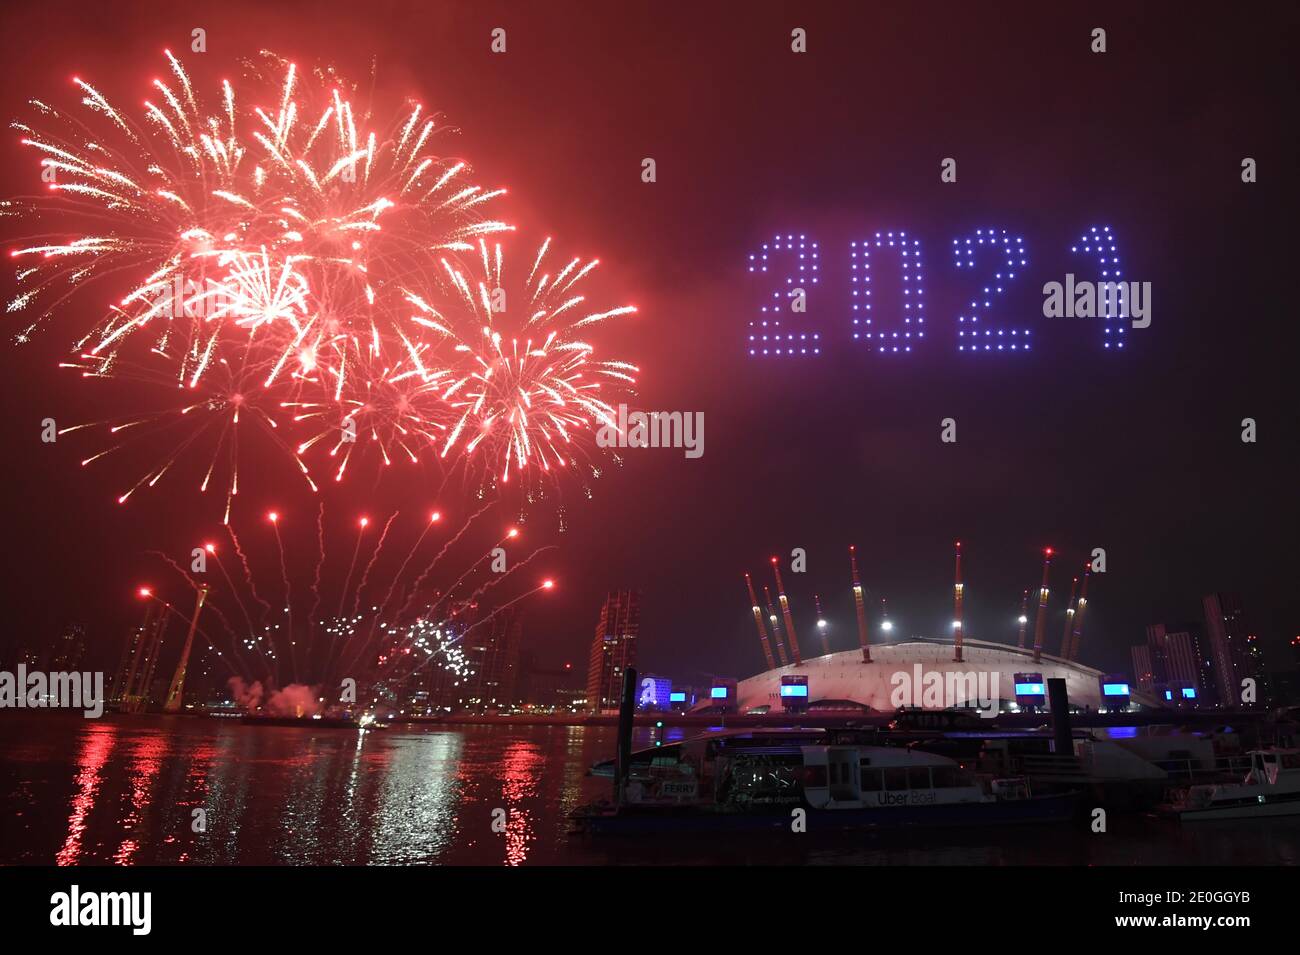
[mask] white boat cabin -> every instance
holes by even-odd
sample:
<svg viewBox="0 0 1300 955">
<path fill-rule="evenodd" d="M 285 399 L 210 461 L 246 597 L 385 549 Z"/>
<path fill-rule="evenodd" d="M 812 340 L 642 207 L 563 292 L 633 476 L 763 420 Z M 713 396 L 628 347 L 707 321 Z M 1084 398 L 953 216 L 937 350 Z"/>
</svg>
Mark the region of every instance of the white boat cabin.
<svg viewBox="0 0 1300 955">
<path fill-rule="evenodd" d="M 985 787 L 981 780 L 948 757 L 907 749 L 891 747 L 826 745 L 802 747 L 804 797 L 812 808 L 838 809 L 936 805 L 994 801 L 999 798 L 1023 798 L 1028 795 L 1023 780 L 993 780 Z"/>
</svg>

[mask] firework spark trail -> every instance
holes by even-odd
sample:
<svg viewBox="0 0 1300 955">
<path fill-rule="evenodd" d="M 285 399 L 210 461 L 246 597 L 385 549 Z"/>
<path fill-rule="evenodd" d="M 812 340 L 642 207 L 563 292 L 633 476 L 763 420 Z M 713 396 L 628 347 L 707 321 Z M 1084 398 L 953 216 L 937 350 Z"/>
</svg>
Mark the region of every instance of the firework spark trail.
<svg viewBox="0 0 1300 955">
<path fill-rule="evenodd" d="M 400 512 L 396 511 L 388 519 L 379 537 L 372 555 L 364 570 L 355 594 L 353 610 L 353 617 L 359 612 L 361 597 L 366 586 L 371 572 L 381 553 L 390 528 Z"/>
<path fill-rule="evenodd" d="M 341 617 L 354 573 L 363 537 L 369 522 L 368 518 L 360 518 L 356 542 L 345 581 L 340 593 L 339 605 L 335 616 Z"/>
<path fill-rule="evenodd" d="M 510 575 L 526 566 L 537 556 L 550 550 L 557 549 L 557 545 L 551 544 L 537 548 L 521 561 L 515 562 L 508 572 L 494 575 L 464 599 L 468 602 L 473 603 L 479 598 L 506 580 Z M 433 609 L 438 606 L 438 602 L 434 602 Z"/>
<path fill-rule="evenodd" d="M 407 675 L 408 678 L 413 677 L 427 666 L 432 663 L 436 662 L 438 658 L 438 653 L 426 658 L 423 662 L 412 669 Z M 444 647 L 440 648 L 439 652 L 445 654 L 448 649 L 464 642 L 465 632 L 450 639 Z M 495 617 L 496 613 L 494 612 L 485 619 L 491 619 Z"/>
<path fill-rule="evenodd" d="M 507 581 L 516 580 L 552 544 L 537 549 L 502 573 L 469 583 L 472 574 L 482 571 L 483 558 L 475 558 L 467 572 L 458 574 L 456 582 L 433 590 L 429 606 L 413 614 L 390 617 L 377 606 L 345 618 L 341 615 L 307 627 L 321 630 L 328 642 L 321 652 L 297 655 L 291 688 L 297 686 L 314 701 L 321 689 L 346 674 L 375 688 L 407 680 L 413 671 L 442 666 L 458 680 L 474 672 L 462 643 L 463 635 L 516 605 L 521 598 L 509 601 L 495 612 L 481 602 L 484 595 Z M 244 583 L 233 577 L 219 560 L 221 584 L 211 591 L 208 601 L 221 624 L 217 631 L 201 630 L 208 650 L 222 657 L 223 667 L 244 681 L 259 680 L 275 697 L 282 672 L 281 663 L 294 646 L 315 646 L 302 631 L 304 616 L 293 605 L 295 590 L 307 601 L 306 589 L 294 587 L 294 562 L 282 533 L 249 551 L 243 548 L 248 539 L 239 537 L 237 528 L 225 524 L 245 571 Z M 400 528 L 396 513 L 386 521 L 384 543 L 375 545 L 381 554 L 367 562 L 358 590 L 386 590 L 400 596 L 403 582 L 417 566 L 418 546 L 405 552 L 396 587 L 380 577 L 383 550 L 396 541 Z M 270 547 L 276 548 L 279 582 L 285 593 L 285 608 L 256 627 L 241 594 L 250 592 L 271 617 L 271 609 L 260 596 L 267 588 L 257 580 L 254 568 L 271 565 Z M 193 591 L 199 584 L 178 561 L 162 553 L 152 552 Z M 243 634 L 220 605 L 230 599 L 240 605 L 250 630 Z M 351 585 L 361 564 L 355 545 L 343 594 L 353 596 Z M 426 537 L 430 520 L 410 529 L 412 538 Z M 217 638 L 223 629 L 234 651 L 228 653 Z M 548 579 L 522 596 L 553 586 Z M 217 551 L 211 544 L 203 546 L 215 557 Z M 309 557 L 301 566 L 305 572 L 313 559 Z"/>
<path fill-rule="evenodd" d="M 346 672 L 373 651 L 373 645 L 377 635 L 374 625 L 358 645 L 355 641 L 362 631 L 355 629 L 344 645 L 344 650 L 339 655 L 336 668 L 339 672 Z M 486 590 L 510 577 L 527 563 L 537 553 L 555 547 L 551 545 L 537 551 L 526 560 L 519 563 L 500 575 L 481 590 Z M 452 593 L 451 588 L 442 594 L 421 613 L 420 620 L 436 619 L 435 609 L 448 600 Z M 420 634 L 415 630 L 407 630 L 405 639 L 393 643 L 393 653 L 409 652 L 412 647 L 412 641 Z M 468 607 L 472 602 L 471 597 L 457 599 L 456 604 L 458 608 Z M 448 618 L 454 618 L 458 611 L 453 608 L 448 614 Z M 454 641 L 459 643 L 463 638 L 463 634 Z M 387 632 L 383 635 L 391 636 L 391 632 Z"/>
<path fill-rule="evenodd" d="M 425 526 L 407 553 L 405 557 L 392 579 L 389 587 L 383 599 L 379 605 L 378 611 L 381 615 L 388 607 L 392 600 L 397 587 L 412 559 L 432 527 L 441 520 L 441 513 L 436 511 L 431 514 L 430 520 Z"/>
<path fill-rule="evenodd" d="M 470 594 L 455 601 L 458 606 L 472 606 L 478 598 L 507 580 L 530 563 L 534 558 L 547 551 L 556 549 L 556 545 L 546 545 L 536 549 L 521 561 L 516 562 L 504 572 L 494 575 Z M 439 595 L 423 612 L 429 616 L 435 616 L 439 607 L 449 602 L 454 592 L 455 585 Z M 501 611 L 517 602 L 521 597 L 497 609 L 487 616 L 470 625 L 458 639 L 462 641 L 468 633 L 482 624 L 491 620 Z M 549 587 L 544 583 L 525 596 Z"/>
<path fill-rule="evenodd" d="M 307 616 L 307 623 L 310 634 L 308 648 L 308 657 L 314 651 L 316 612 L 321 601 L 320 586 L 323 567 L 325 559 L 324 514 L 324 501 L 318 505 L 317 523 L 317 542 L 318 554 L 311 586 L 313 601 Z"/>
<path fill-rule="evenodd" d="M 462 636 L 454 635 L 444 628 L 425 619 L 419 619 L 409 626 L 400 629 L 402 639 L 399 645 L 403 650 L 394 649 L 390 659 L 379 667 L 385 679 L 394 675 L 405 658 L 423 649 L 425 654 L 423 663 L 406 672 L 404 676 L 409 680 L 429 665 L 437 663 L 447 670 L 462 678 L 474 671 L 468 670 L 469 662 L 465 653 L 460 647 Z M 437 651 L 428 649 L 427 642 L 430 634 L 438 641 Z"/>
<path fill-rule="evenodd" d="M 335 618 L 342 618 L 342 614 L 361 547 L 362 539 L 369 522 L 368 518 L 360 518 L 356 542 L 345 581 L 340 593 L 338 609 L 335 614 Z M 326 670 L 328 671 L 337 644 L 335 640 L 326 650 Z"/>
<path fill-rule="evenodd" d="M 391 581 L 388 591 L 382 603 L 375 608 L 370 628 L 360 647 L 353 652 L 351 656 L 347 656 L 350 646 L 360 633 L 354 631 L 340 651 L 338 664 L 341 669 L 346 659 L 350 664 L 363 654 L 375 637 L 383 613 L 394 590 L 399 584 L 413 554 L 423 540 L 433 522 L 431 521 L 424 528 Z M 394 520 L 398 517 L 398 512 L 394 512 L 387 522 L 357 589 L 352 616 L 357 617 L 359 611 L 361 592 L 380 553 L 383 543 Z M 397 615 L 403 617 L 405 608 Z"/>
<path fill-rule="evenodd" d="M 361 597 L 373 569 L 380 556 L 390 528 L 400 512 L 395 511 L 386 522 L 370 558 L 366 565 L 355 593 L 352 614 L 353 618 L 359 617 Z M 381 607 L 375 607 L 366 639 L 367 644 L 372 638 L 381 621 Z M 340 667 L 349 645 L 359 634 L 355 630 L 343 645 L 339 655 Z M 346 597 L 346 587 L 343 595 Z"/>
<path fill-rule="evenodd" d="M 143 414 L 108 418 L 62 428 L 60 434 L 83 430 L 102 435 L 110 443 L 81 462 L 83 467 L 144 443 L 148 448 L 167 440 L 162 462 L 151 467 L 115 499 L 123 505 L 142 487 L 154 485 L 194 448 L 211 448 L 198 490 L 206 494 L 214 483 L 221 485 L 224 498 L 223 522 L 228 522 L 234 498 L 239 488 L 240 432 L 251 433 L 294 460 L 300 474 L 314 492 L 317 488 L 302 462 L 282 435 L 281 408 L 269 391 L 256 381 L 256 369 L 239 363 L 241 356 L 219 352 L 208 375 L 200 383 L 182 384 L 182 401 L 175 402 L 178 380 L 156 368 L 120 356 L 104 359 L 82 355 L 59 366 L 76 371 L 84 378 L 143 384 L 167 394 L 169 407 Z"/>
<path fill-rule="evenodd" d="M 471 514 L 459 531 L 448 540 L 433 558 L 419 577 L 415 580 L 410 593 L 405 602 L 398 612 L 398 617 L 403 617 L 409 609 L 419 592 L 420 588 L 425 580 L 447 553 L 468 531 L 476 519 L 488 510 L 492 505 L 488 504 Z"/>
<path fill-rule="evenodd" d="M 201 587 L 186 570 L 171 556 L 155 549 L 145 552 L 161 559 L 181 576 L 197 594 Z M 232 655 L 242 669 L 247 667 L 239 652 L 237 635 L 226 616 L 219 607 L 213 607 L 214 611 L 229 635 L 232 643 Z M 202 627 L 196 627 L 196 632 L 202 635 L 209 648 L 218 655 L 231 674 L 236 676 L 240 674 L 216 647 Z M 180 614 L 164 601 L 164 605 L 170 612 Z"/>
<path fill-rule="evenodd" d="M 375 635 L 376 628 L 394 592 L 399 586 L 412 557 L 434 522 L 432 519 L 424 528 L 397 571 L 393 576 L 387 593 L 384 600 L 377 608 L 370 630 L 360 648 L 356 649 L 347 659 L 350 664 L 360 657 L 369 646 Z M 459 532 L 449 541 L 434 559 L 434 563 L 467 531 L 475 518 L 488 509 L 489 505 L 478 511 L 464 524 Z M 355 631 L 345 644 L 339 655 L 339 668 L 343 667 L 345 655 L 358 635 Z M 410 603 L 410 601 L 398 612 L 397 617 L 404 617 Z M 389 520 L 384 532 L 386 537 L 388 528 L 396 516 L 396 512 Z M 376 558 L 372 558 L 371 562 L 366 571 L 367 576 Z M 423 580 L 423 575 L 415 584 L 415 592 Z M 358 608 L 354 605 L 354 617 Z M 360 595 L 360 588 L 358 588 L 358 603 Z M 375 557 L 379 556 L 377 546 Z M 434 567 L 431 563 L 429 571 Z"/>
<path fill-rule="evenodd" d="M 461 583 L 468 577 L 484 562 L 493 558 L 494 551 L 502 547 L 508 541 L 512 540 L 518 536 L 518 530 L 512 527 L 493 545 L 476 560 L 465 569 L 452 585 L 444 590 L 442 596 L 433 601 L 425 610 L 430 613 L 441 603 L 457 590 Z M 503 576 L 508 575 L 514 568 L 510 568 Z"/>
<path fill-rule="evenodd" d="M 288 631 L 290 635 L 289 646 L 290 665 L 293 682 L 298 682 L 298 671 L 296 657 L 292 610 L 292 590 L 286 565 L 283 544 L 279 529 L 278 519 L 273 519 L 272 523 L 274 536 L 276 541 L 280 570 L 285 593 L 285 611 L 287 615 Z"/>
<path fill-rule="evenodd" d="M 492 551 L 506 541 L 514 538 L 517 534 L 513 529 L 482 556 L 475 560 L 460 576 L 455 582 L 448 587 L 421 612 L 421 617 L 432 617 L 439 606 L 450 601 L 462 582 L 486 559 L 492 557 Z M 374 626 L 358 646 L 353 647 L 353 642 L 361 631 L 355 631 L 345 644 L 339 655 L 338 666 L 341 671 L 345 664 L 354 665 L 370 648 L 375 635 Z M 506 571 L 498 575 L 496 580 L 489 581 L 481 590 L 485 590 L 505 580 L 540 552 L 554 546 L 540 548 L 526 560 L 511 567 Z M 458 605 L 467 606 L 472 603 L 473 597 L 457 599 Z M 419 589 L 418 580 L 412 594 L 412 600 Z M 462 529 L 462 534 L 473 521 L 472 517 Z M 406 607 L 399 615 L 399 618 L 404 616 Z M 455 539 L 447 544 L 447 548 L 451 546 Z M 347 652 L 352 647 L 351 653 Z"/>
<path fill-rule="evenodd" d="M 248 627 L 248 632 L 251 636 L 256 630 L 246 605 L 240 596 L 231 577 L 214 549 L 213 555 L 218 567 L 226 581 L 231 593 L 234 597 L 239 608 L 244 617 Z"/>
<path fill-rule="evenodd" d="M 457 638 L 457 642 L 462 642 L 469 632 L 477 627 L 494 619 L 517 604 L 543 590 L 550 589 L 550 583 L 547 581 L 532 589 L 523 593 L 498 607 L 471 625 Z M 433 660 L 427 660 L 413 669 L 409 675 L 414 676 Z"/>
<path fill-rule="evenodd" d="M 265 631 L 267 624 L 267 615 L 273 611 L 270 604 L 262 598 L 258 592 L 248 560 L 242 548 L 232 525 L 226 523 L 224 526 L 230 536 L 236 553 L 241 563 L 249 589 L 254 598 L 263 608 L 263 613 L 258 627 Z M 276 654 L 276 670 L 278 675 L 279 658 Z"/>
<path fill-rule="evenodd" d="M 445 460 L 443 479 L 462 464 L 506 485 L 524 471 L 549 482 L 611 417 L 613 393 L 634 382 L 632 364 L 596 360 L 585 330 L 635 308 L 591 309 L 577 284 L 595 269 L 597 260 L 548 263 L 548 238 L 510 298 L 518 311 L 506 312 L 495 296 L 511 275 L 501 245 L 486 241 L 515 227 L 484 215 L 485 205 L 504 193 L 468 183 L 469 166 L 430 151 L 443 129 L 417 105 L 401 113 L 387 130 L 369 128 L 371 110 L 353 109 L 351 88 L 331 72 L 308 72 L 270 56 L 208 104 L 177 58 L 167 54 L 170 70 L 138 123 L 86 82 L 76 81 L 89 121 L 33 100 L 38 122 L 14 126 L 54 181 L 40 196 L 3 203 L 0 214 L 41 216 L 58 228 L 12 252 L 22 267 L 9 310 L 32 319 L 16 338 L 26 340 L 81 288 L 128 276 L 127 291 L 89 328 L 77 329 L 77 369 L 92 378 L 132 377 L 142 368 L 159 384 L 211 390 L 204 414 L 194 402 L 177 417 L 192 433 L 120 497 L 160 482 L 182 455 L 212 450 L 202 483 L 226 481 L 224 521 L 239 483 L 240 408 L 247 409 L 255 434 L 289 457 L 313 490 L 317 463 L 342 473 L 372 448 L 382 460 Z M 325 440 L 342 422 L 358 423 L 358 442 Z M 316 445 L 328 452 L 324 461 L 306 455 Z M 279 104 L 262 109 L 242 105 L 260 100 Z"/>
<path fill-rule="evenodd" d="M 441 395 L 456 415 L 439 452 L 443 458 L 455 451 L 465 463 L 476 459 L 486 482 L 510 483 L 513 473 L 531 471 L 554 481 L 552 466 L 564 468 L 576 462 L 575 453 L 591 439 L 597 427 L 619 428 L 614 404 L 635 382 L 636 366 L 623 361 L 595 361 L 593 344 L 579 337 L 591 326 L 637 311 L 634 306 L 591 310 L 573 287 L 597 267 L 595 258 L 584 265 L 576 257 L 554 273 L 544 270 L 551 240 L 544 241 L 521 287 L 508 284 L 503 246 L 498 242 L 491 250 L 482 237 L 472 266 L 442 258 L 442 285 L 436 289 L 405 288 L 407 301 L 417 312 L 411 320 L 433 332 L 462 357 L 449 363 L 454 375 Z M 525 306 L 506 309 L 506 302 L 526 302 Z"/>
<path fill-rule="evenodd" d="M 185 260 L 214 261 L 237 270 L 221 292 L 231 314 L 249 321 L 272 322 L 287 317 L 307 279 L 302 274 L 273 272 L 266 249 L 287 263 L 340 262 L 362 277 L 356 283 L 372 296 L 375 286 L 366 276 L 380 265 L 401 276 L 417 265 L 409 250 L 457 250 L 470 248 L 466 239 L 509 230 L 507 224 L 483 220 L 476 207 L 499 193 L 451 182 L 467 169 L 424 151 L 435 125 L 428 120 L 417 138 L 404 137 L 358 150 L 358 140 L 374 143 L 373 133 L 358 132 L 337 78 L 295 84 L 295 66 L 280 62 L 285 78 L 281 108 L 273 120 L 260 109 L 236 109 L 234 89 L 224 86 L 227 123 L 215 117 L 204 120 L 181 64 L 168 54 L 171 65 L 187 94 L 183 105 L 160 80 L 154 84 L 166 99 L 166 110 L 145 104 L 151 136 L 111 107 L 95 89 L 77 79 L 91 112 L 110 119 L 117 131 L 95 133 L 70 115 L 36 103 L 43 118 L 67 125 L 71 132 L 45 134 L 17 122 L 24 144 L 42 156 L 41 165 L 59 175 L 43 200 L 57 208 L 118 225 L 111 238 L 93 236 L 19 249 L 16 254 L 58 259 L 52 274 L 40 265 L 31 270 L 29 287 L 10 309 L 21 311 L 71 269 L 90 275 L 143 260 L 158 266 L 124 300 L 141 311 L 106 323 L 103 338 L 112 342 L 124 327 L 137 331 L 161 316 L 146 294 L 181 276 Z M 143 166 L 112 144 L 124 134 Z M 266 90 L 268 77 L 253 75 L 249 81 L 253 97 Z M 336 135 L 318 136 L 332 114 L 337 118 Z M 341 257 L 331 251 L 342 239 L 351 244 Z M 309 114 L 315 99 L 319 105 L 314 129 Z M 48 318 L 48 309 L 28 329 Z"/>
</svg>

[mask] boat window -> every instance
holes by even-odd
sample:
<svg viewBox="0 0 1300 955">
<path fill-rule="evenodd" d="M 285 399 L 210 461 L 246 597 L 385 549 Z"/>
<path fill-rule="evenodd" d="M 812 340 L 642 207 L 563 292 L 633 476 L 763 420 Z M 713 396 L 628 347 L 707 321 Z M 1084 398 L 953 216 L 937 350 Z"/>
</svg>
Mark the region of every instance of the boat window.
<svg viewBox="0 0 1300 955">
<path fill-rule="evenodd" d="M 928 767 L 911 767 L 907 769 L 908 777 L 908 788 L 915 790 L 920 789 L 922 790 L 931 788 L 930 777 L 930 771 Z"/>
<path fill-rule="evenodd" d="M 803 783 L 805 787 L 814 788 L 823 788 L 827 786 L 827 769 L 825 766 L 811 765 L 805 765 L 803 769 Z"/>
<path fill-rule="evenodd" d="M 864 768 L 861 773 L 861 790 L 865 792 L 875 792 L 880 791 L 883 787 L 881 771 Z"/>
<path fill-rule="evenodd" d="M 906 768 L 890 768 L 884 770 L 884 786 L 887 791 L 903 791 L 908 789 L 908 772 Z"/>
<path fill-rule="evenodd" d="M 781 754 L 764 754 L 760 755 L 742 755 L 734 761 L 720 800 L 726 802 L 762 803 L 786 802 L 798 798 L 798 781 L 802 772 L 805 785 L 819 785 L 807 779 L 813 770 L 821 770 L 825 767 L 804 767 L 799 755 Z M 823 776 L 820 785 L 825 785 Z"/>
<path fill-rule="evenodd" d="M 969 786 L 970 782 L 962 772 L 955 766 L 933 767 L 933 784 L 935 788 L 951 788 Z"/>
<path fill-rule="evenodd" d="M 634 762 L 648 762 L 653 766 L 660 766 L 675 765 L 681 761 L 683 753 L 680 743 L 657 748 L 646 751 L 645 755 L 647 759 L 639 758 L 640 754 L 634 754 Z"/>
</svg>

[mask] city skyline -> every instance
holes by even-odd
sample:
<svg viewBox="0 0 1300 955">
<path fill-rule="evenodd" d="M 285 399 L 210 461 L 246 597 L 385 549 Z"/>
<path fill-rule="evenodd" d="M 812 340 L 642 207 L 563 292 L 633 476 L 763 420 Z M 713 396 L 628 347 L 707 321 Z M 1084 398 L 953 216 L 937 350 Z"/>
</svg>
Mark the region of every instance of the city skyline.
<svg viewBox="0 0 1300 955">
<path fill-rule="evenodd" d="M 568 662 L 560 670 L 538 663 L 535 654 L 523 652 L 524 614 L 515 610 L 489 617 L 486 629 L 476 626 L 477 608 L 459 624 L 475 633 L 472 640 L 459 641 L 463 663 L 457 670 L 430 669 L 414 681 L 402 676 L 375 677 L 376 704 L 409 715 L 511 711 L 564 706 L 563 700 L 586 700 L 574 712 L 611 713 L 617 710 L 622 671 L 637 666 L 640 649 L 640 593 L 612 590 L 601 605 L 582 686 L 581 671 Z M 1132 645 L 1130 668 L 1106 672 L 1106 678 L 1123 673 L 1140 692 L 1179 708 L 1234 707 L 1238 703 L 1224 703 L 1225 687 L 1239 689 L 1247 676 L 1259 683 L 1255 705 L 1296 704 L 1291 687 L 1297 673 L 1296 640 L 1289 641 L 1290 653 L 1264 657 L 1246 623 L 1246 613 L 1238 596 L 1214 593 L 1203 597 L 1206 616 L 1202 622 L 1156 623 L 1146 626 L 1146 643 Z M 183 627 L 186 619 L 146 602 L 143 622 L 128 631 L 116 668 L 110 671 L 108 702 L 129 712 L 163 704 L 170 670 L 154 674 L 161 659 L 162 637 L 174 615 Z M 88 647 L 84 628 L 74 623 L 41 647 L 20 647 L 0 658 L 0 663 L 53 672 L 74 670 L 85 661 Z M 197 651 L 185 698 L 189 706 L 235 700 L 220 667 L 219 656 L 206 647 Z M 672 688 L 689 689 L 703 677 L 731 682 L 762 673 L 759 669 L 728 675 L 687 668 L 668 678 Z M 921 640 L 935 642 L 935 636 L 896 634 L 880 629 L 881 616 L 868 638 L 869 646 L 881 647 Z M 817 640 L 804 655 L 810 659 L 853 648 L 824 646 L 826 627 L 805 630 L 805 641 Z M 533 695 L 518 690 L 537 679 L 546 688 Z M 773 629 L 773 640 L 788 639 Z M 672 710 L 665 699 L 658 708 Z M 1057 660 L 1060 650 L 1045 654 Z"/>
</svg>

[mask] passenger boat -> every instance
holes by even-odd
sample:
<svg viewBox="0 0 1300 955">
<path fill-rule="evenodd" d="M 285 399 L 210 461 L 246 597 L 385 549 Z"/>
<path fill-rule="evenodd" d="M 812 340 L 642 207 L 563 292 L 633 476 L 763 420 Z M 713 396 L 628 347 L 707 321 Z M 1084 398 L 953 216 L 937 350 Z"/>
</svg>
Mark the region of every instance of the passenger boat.
<svg viewBox="0 0 1300 955">
<path fill-rule="evenodd" d="M 1286 816 L 1300 814 L 1300 749 L 1272 749 L 1249 751 L 1250 769 L 1241 780 L 1193 785 L 1177 791 L 1175 798 L 1160 808 L 1167 814 L 1189 821 Z"/>
<path fill-rule="evenodd" d="M 1072 793 L 1034 797 L 1025 778 L 977 777 L 952 758 L 905 748 L 880 746 L 864 741 L 872 735 L 814 730 L 730 730 L 634 753 L 620 801 L 586 806 L 571 817 L 581 831 L 595 833 L 654 831 L 715 831 L 793 828 L 801 810 L 806 831 L 990 825 L 1065 820 L 1073 814 L 1077 797 Z M 613 777 L 613 760 L 593 766 L 593 775 Z"/>
</svg>

